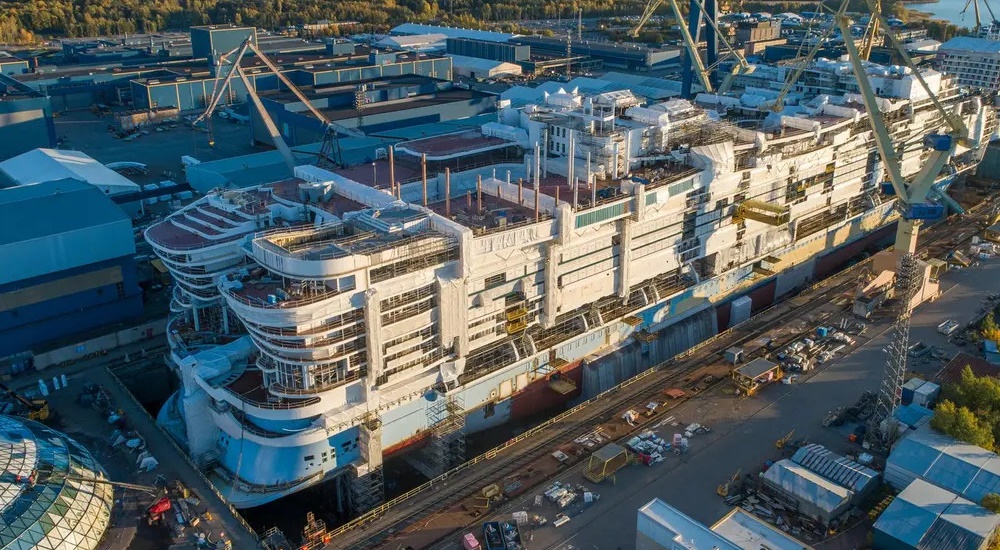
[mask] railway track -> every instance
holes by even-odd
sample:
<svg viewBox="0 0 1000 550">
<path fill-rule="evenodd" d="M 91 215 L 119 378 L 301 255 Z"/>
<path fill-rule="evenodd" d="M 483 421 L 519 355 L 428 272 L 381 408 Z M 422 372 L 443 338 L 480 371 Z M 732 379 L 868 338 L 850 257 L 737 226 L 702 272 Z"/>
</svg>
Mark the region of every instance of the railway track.
<svg viewBox="0 0 1000 550">
<path fill-rule="evenodd" d="M 476 493 L 484 486 L 502 481 L 523 470 L 525 466 L 551 451 L 552 444 L 592 430 L 628 406 L 660 395 L 663 389 L 678 382 L 718 358 L 718 350 L 740 345 L 776 327 L 798 318 L 850 290 L 857 284 L 856 271 L 870 261 L 865 260 L 820 282 L 803 292 L 775 304 L 749 321 L 716 336 L 668 361 L 656 365 L 618 386 L 528 432 L 527 436 L 492 450 L 430 483 L 422 490 L 397 503 L 379 515 L 359 518 L 334 531 L 334 544 L 337 548 L 360 550 L 375 548 L 419 522 L 426 521 Z M 950 248 L 969 241 L 977 231 L 965 232 L 969 228 L 976 228 L 991 201 L 984 201 L 969 211 L 964 218 L 936 225 L 925 232 L 921 244 L 921 251 L 939 250 L 944 243 Z M 440 532 L 440 539 L 449 536 L 449 532 Z"/>
</svg>

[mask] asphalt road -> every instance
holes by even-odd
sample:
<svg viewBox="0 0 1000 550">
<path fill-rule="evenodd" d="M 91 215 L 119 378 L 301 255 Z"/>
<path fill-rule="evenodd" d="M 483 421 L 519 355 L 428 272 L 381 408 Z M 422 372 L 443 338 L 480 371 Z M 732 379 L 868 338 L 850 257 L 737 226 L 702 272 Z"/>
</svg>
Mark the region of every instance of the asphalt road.
<svg viewBox="0 0 1000 550">
<path fill-rule="evenodd" d="M 795 436 L 826 445 L 836 452 L 845 452 L 849 444 L 841 433 L 820 425 L 827 411 L 853 403 L 864 389 L 878 389 L 884 362 L 888 322 L 870 326 L 866 336 L 873 338 L 848 355 L 833 362 L 800 384 L 770 386 L 752 399 L 741 401 L 718 392 L 692 401 L 669 413 L 682 424 L 697 422 L 713 427 L 713 433 L 692 438 L 690 454 L 670 457 L 658 466 L 632 466 L 619 473 L 616 484 L 593 485 L 583 481 L 578 468 L 556 479 L 586 484 L 601 495 L 600 500 L 560 528 L 546 527 L 536 530 L 528 547 L 561 550 L 627 550 L 635 547 L 636 509 L 658 496 L 698 521 L 711 525 L 730 510 L 715 493 L 716 487 L 738 470 L 755 472 L 765 461 L 780 458 L 773 442 L 794 428 Z M 965 323 L 974 317 L 986 293 L 1000 289 L 1000 260 L 991 260 L 976 268 L 946 274 L 942 282 L 943 294 L 936 302 L 924 305 L 912 315 L 911 342 L 919 340 L 945 348 L 952 355 L 960 350 L 935 331 L 938 324 L 948 318 Z M 556 511 L 547 504 L 540 508 L 533 507 L 534 492 L 503 507 L 498 516 L 507 520 L 512 510 L 528 510 L 530 514 L 542 514 L 552 521 Z M 932 375 L 943 363 L 935 361 L 915 365 L 912 369 Z M 656 431 L 667 438 L 678 429 L 668 424 Z"/>
</svg>

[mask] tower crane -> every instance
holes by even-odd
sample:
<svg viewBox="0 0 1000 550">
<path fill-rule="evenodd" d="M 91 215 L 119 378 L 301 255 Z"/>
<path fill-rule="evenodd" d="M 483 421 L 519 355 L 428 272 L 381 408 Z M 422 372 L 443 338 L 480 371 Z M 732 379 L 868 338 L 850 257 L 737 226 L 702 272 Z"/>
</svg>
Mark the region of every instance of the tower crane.
<svg viewBox="0 0 1000 550">
<path fill-rule="evenodd" d="M 891 417 L 900 399 L 906 368 L 910 314 L 914 296 L 924 282 L 915 255 L 919 229 L 924 219 L 937 217 L 924 211 L 922 206 L 944 167 L 948 164 L 959 145 L 970 146 L 969 131 L 963 120 L 953 112 L 942 105 L 906 52 L 890 32 L 885 35 L 898 51 L 943 120 L 947 128 L 947 132 L 930 134 L 924 137 L 923 145 L 930 149 L 930 154 L 917 174 L 908 180 L 902 173 L 902 156 L 893 141 L 865 68 L 862 53 L 852 39 L 845 39 L 845 45 L 873 133 L 875 144 L 902 212 L 897 228 L 894 251 L 889 258 L 893 260 L 899 308 L 893 327 L 893 334 L 885 351 L 888 356 L 872 423 L 875 429 L 870 431 L 873 435 L 879 432 L 886 439 L 892 436 L 889 430 L 883 430 L 882 422 Z M 845 12 L 846 2 L 837 13 L 834 20 L 844 37 L 850 37 L 850 21 Z M 876 0 L 869 0 L 873 20 L 882 16 L 875 8 Z"/>
<path fill-rule="evenodd" d="M 716 90 L 713 85 L 711 77 L 711 71 L 713 67 L 705 67 L 701 59 L 697 44 L 689 29 L 685 26 L 683 16 L 676 0 L 668 0 L 674 15 L 678 22 L 688 55 L 691 60 L 693 69 L 699 81 L 707 93 L 717 93 L 721 95 L 728 93 L 738 76 L 752 73 L 756 67 L 748 62 L 743 54 L 738 51 L 725 37 L 718 27 L 716 22 L 706 9 L 702 0 L 691 0 L 692 10 L 696 8 L 705 16 L 707 24 L 711 26 L 724 47 L 736 60 L 730 73 L 726 75 L 721 85 Z"/>
<path fill-rule="evenodd" d="M 285 76 L 278 66 L 253 43 L 252 37 L 248 37 L 240 45 L 219 57 L 214 89 L 213 93 L 204 112 L 193 121 L 192 126 L 206 119 L 211 135 L 211 117 L 224 94 L 228 93 L 234 76 L 238 76 L 246 89 L 248 97 L 261 117 L 271 139 L 289 168 L 293 170 L 297 163 L 291 151 L 270 115 L 264 107 L 253 85 L 241 66 L 240 61 L 249 51 L 256 55 L 264 64 L 323 125 L 324 129 L 323 140 L 320 150 L 319 164 L 343 166 L 344 162 L 338 138 L 340 133 L 355 137 L 365 137 L 362 132 L 348 129 L 329 120 L 318 110 L 292 81 Z M 230 67 L 223 78 L 223 69 L 226 65 Z M 210 144 L 214 145 L 214 138 L 210 136 Z"/>
<path fill-rule="evenodd" d="M 988 24 L 984 25 L 981 19 L 981 13 L 979 4 L 979 0 L 966 0 L 965 6 L 960 13 L 965 14 L 971 6 L 973 8 L 975 23 L 975 31 L 979 36 L 984 38 L 995 39 L 997 33 L 996 29 L 1000 24 L 993 12 L 989 4 L 986 0 L 982 0 L 984 5 L 989 13 L 991 20 Z"/>
<path fill-rule="evenodd" d="M 863 34 L 861 44 L 859 48 L 859 55 L 862 59 L 867 61 L 870 57 L 871 51 L 877 41 L 879 35 L 882 28 L 880 24 L 882 8 L 882 4 L 881 0 L 874 0 L 870 3 L 871 7 L 871 16 Z M 843 35 L 845 42 L 851 39 L 851 34 Z"/>
</svg>

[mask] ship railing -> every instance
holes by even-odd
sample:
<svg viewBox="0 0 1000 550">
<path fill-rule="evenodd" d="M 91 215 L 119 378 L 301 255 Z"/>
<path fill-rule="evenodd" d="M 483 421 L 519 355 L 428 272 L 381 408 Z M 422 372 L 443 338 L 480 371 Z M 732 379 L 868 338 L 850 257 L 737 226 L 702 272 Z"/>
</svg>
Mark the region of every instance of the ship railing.
<svg viewBox="0 0 1000 550">
<path fill-rule="evenodd" d="M 308 296 L 300 298 L 282 300 L 272 304 L 262 299 L 241 295 L 234 288 L 230 287 L 225 289 L 226 294 L 233 299 L 243 304 L 256 309 L 285 309 L 299 307 L 319 302 L 341 294 L 341 290 L 328 290 L 316 292 L 315 291 Z M 290 293 L 285 288 L 281 288 L 286 293 Z M 245 284 L 256 284 L 250 282 Z"/>
<path fill-rule="evenodd" d="M 371 510 L 334 530 L 329 533 L 334 538 L 354 529 L 370 524 L 394 507 L 423 492 L 443 484 L 456 475 L 480 463 L 493 459 L 502 452 L 579 413 L 595 403 L 628 387 L 638 383 L 643 383 L 646 379 L 679 361 L 686 359 L 708 346 L 717 345 L 736 330 L 748 323 L 758 320 L 779 304 L 774 304 L 743 322 L 699 343 L 685 351 L 625 381 L 530 429 L 500 445 L 413 489 Z M 841 275 L 850 273 L 869 263 L 873 259 L 869 258 L 843 270 Z M 812 285 L 804 292 L 814 290 L 827 282 L 821 281 Z"/>
<path fill-rule="evenodd" d="M 165 241 L 158 239 L 148 233 L 145 234 L 147 241 L 154 245 L 159 249 L 166 251 L 189 251 L 232 242 L 244 238 L 247 233 L 243 232 L 228 235 L 224 234 L 219 238 L 213 238 L 200 235 L 189 230 L 192 234 L 197 236 L 199 242 L 190 243 L 178 245 L 169 243 Z"/>
<path fill-rule="evenodd" d="M 224 387 L 226 391 L 248 405 L 258 409 L 277 410 L 289 410 L 301 408 L 319 403 L 322 399 L 317 396 L 312 396 L 307 398 L 288 401 L 284 398 L 273 396 L 279 401 L 261 401 L 239 393 L 228 387 Z"/>
<path fill-rule="evenodd" d="M 355 370 L 344 377 L 332 383 L 327 384 L 314 388 L 305 389 L 301 388 L 292 388 L 275 383 L 269 386 L 268 391 L 277 394 L 300 395 L 312 395 L 326 391 L 360 379 L 361 375 L 360 371 Z"/>
</svg>

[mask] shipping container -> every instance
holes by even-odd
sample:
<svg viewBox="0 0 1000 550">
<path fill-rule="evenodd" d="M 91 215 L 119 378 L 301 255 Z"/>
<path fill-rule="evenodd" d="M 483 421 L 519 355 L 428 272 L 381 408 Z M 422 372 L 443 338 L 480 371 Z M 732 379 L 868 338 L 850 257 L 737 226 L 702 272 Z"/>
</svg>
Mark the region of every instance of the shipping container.
<svg viewBox="0 0 1000 550">
<path fill-rule="evenodd" d="M 914 389 L 913 399 L 913 403 L 925 407 L 930 408 L 940 394 L 941 389 L 939 385 L 931 382 L 927 382 L 915 390 Z"/>
<path fill-rule="evenodd" d="M 908 405 L 914 401 L 914 392 L 927 382 L 925 380 L 918 378 L 912 378 L 903 385 L 901 398 L 903 405 Z"/>
</svg>

